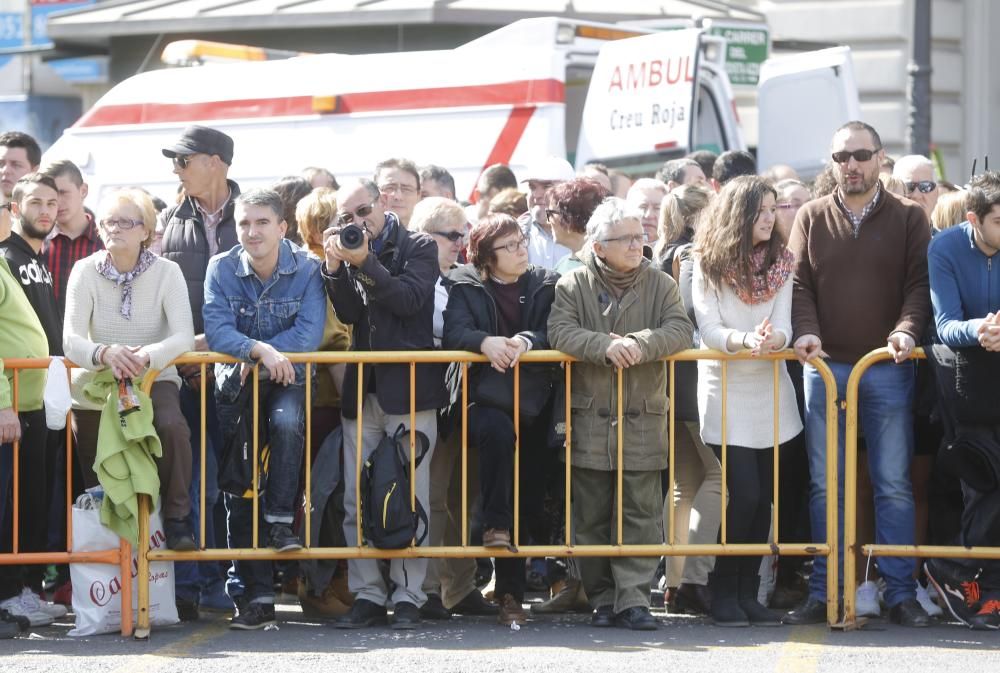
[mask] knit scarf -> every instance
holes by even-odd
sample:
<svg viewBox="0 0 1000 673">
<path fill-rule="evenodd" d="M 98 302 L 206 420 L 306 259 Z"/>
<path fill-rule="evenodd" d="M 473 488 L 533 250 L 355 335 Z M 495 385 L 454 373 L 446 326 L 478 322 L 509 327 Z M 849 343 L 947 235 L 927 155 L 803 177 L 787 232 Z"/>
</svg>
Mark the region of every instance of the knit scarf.
<svg viewBox="0 0 1000 673">
<path fill-rule="evenodd" d="M 787 248 L 783 249 L 777 260 L 768 268 L 764 268 L 768 247 L 767 245 L 757 245 L 751 254 L 751 267 L 752 287 L 747 288 L 739 268 L 734 265 L 729 268 L 725 275 L 725 280 L 732 288 L 740 300 L 747 304 L 759 304 L 767 302 L 774 297 L 783 286 L 794 269 L 794 256 Z"/>
<path fill-rule="evenodd" d="M 614 270 L 604 262 L 605 261 L 594 253 L 594 258 L 596 262 L 597 268 L 603 278 L 615 294 L 619 300 L 624 294 L 628 290 L 634 285 L 638 276 L 650 263 L 648 259 L 643 258 L 639 266 L 631 270 L 623 272 Z"/>
<path fill-rule="evenodd" d="M 118 271 L 114 265 L 110 252 L 105 251 L 104 258 L 97 265 L 98 272 L 104 277 L 121 287 L 122 297 L 120 312 L 125 319 L 130 320 L 132 311 L 132 293 L 134 280 L 150 267 L 157 259 L 155 255 L 147 249 L 143 247 L 136 265 L 132 270 L 123 273 Z"/>
</svg>

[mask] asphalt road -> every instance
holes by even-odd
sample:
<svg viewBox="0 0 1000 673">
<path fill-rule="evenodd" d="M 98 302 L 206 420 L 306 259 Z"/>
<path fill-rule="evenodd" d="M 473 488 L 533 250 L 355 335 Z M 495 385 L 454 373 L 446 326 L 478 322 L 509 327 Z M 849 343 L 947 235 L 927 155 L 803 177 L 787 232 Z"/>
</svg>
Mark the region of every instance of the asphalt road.
<svg viewBox="0 0 1000 673">
<path fill-rule="evenodd" d="M 515 632 L 486 618 L 464 618 L 426 624 L 421 631 L 395 632 L 383 627 L 352 632 L 338 631 L 324 623 L 304 618 L 297 606 L 280 605 L 278 630 L 249 632 L 229 631 L 227 616 L 207 613 L 199 622 L 155 629 L 149 641 L 139 642 L 113 635 L 72 638 L 66 635 L 72 624 L 58 624 L 12 640 L 0 641 L 0 671 L 14 673 L 185 673 L 189 671 L 268 673 L 351 670 L 371 673 L 495 671 L 499 672 L 546 671 L 616 672 L 679 671 L 686 673 L 733 673 L 778 671 L 782 673 L 928 671 L 988 671 L 1000 668 L 1000 633 L 981 633 L 943 622 L 927 629 L 907 629 L 876 620 L 855 632 L 831 631 L 824 626 L 767 628 L 721 629 L 695 617 L 658 615 L 662 623 L 659 631 L 642 633 L 589 627 L 587 615 L 538 618 Z"/>
</svg>

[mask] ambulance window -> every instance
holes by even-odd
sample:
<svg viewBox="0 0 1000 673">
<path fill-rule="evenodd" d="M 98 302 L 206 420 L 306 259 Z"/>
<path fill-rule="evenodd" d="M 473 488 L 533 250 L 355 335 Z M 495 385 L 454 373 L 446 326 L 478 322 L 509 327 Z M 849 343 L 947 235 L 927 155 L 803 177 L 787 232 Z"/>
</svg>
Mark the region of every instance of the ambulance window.
<svg viewBox="0 0 1000 673">
<path fill-rule="evenodd" d="M 565 88 L 565 126 L 566 148 L 571 164 L 575 161 L 575 153 L 578 142 L 583 111 L 593 71 L 593 65 L 581 64 L 567 66 Z"/>
<path fill-rule="evenodd" d="M 697 104 L 697 120 L 696 135 L 693 150 L 707 149 L 717 154 L 722 153 L 726 148 L 725 138 L 722 119 L 718 106 L 718 102 L 709 88 L 700 85 Z"/>
</svg>

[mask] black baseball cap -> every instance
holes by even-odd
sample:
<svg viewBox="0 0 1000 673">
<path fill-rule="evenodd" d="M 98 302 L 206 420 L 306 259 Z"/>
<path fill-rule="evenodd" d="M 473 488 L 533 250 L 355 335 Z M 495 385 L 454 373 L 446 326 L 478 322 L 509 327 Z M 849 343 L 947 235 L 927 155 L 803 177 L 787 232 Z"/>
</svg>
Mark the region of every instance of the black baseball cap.
<svg viewBox="0 0 1000 673">
<path fill-rule="evenodd" d="M 198 153 L 213 155 L 218 155 L 225 164 L 231 165 L 233 156 L 234 144 L 232 138 L 223 132 L 204 126 L 193 125 L 185 128 L 180 137 L 172 146 L 162 149 L 164 157 L 173 158 L 179 155 L 188 155 Z"/>
</svg>

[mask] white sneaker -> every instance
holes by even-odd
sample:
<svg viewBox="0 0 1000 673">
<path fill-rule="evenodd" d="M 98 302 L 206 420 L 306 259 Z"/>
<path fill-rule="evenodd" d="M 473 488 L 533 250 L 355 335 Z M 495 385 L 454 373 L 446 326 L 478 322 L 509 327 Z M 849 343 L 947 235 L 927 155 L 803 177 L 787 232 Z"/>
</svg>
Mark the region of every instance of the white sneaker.
<svg viewBox="0 0 1000 673">
<path fill-rule="evenodd" d="M 858 586 L 856 593 L 856 600 L 855 604 L 857 617 L 879 617 L 881 614 L 877 585 L 871 581 L 866 581 Z"/>
<path fill-rule="evenodd" d="M 26 604 L 36 611 L 44 613 L 56 619 L 64 617 L 68 614 L 65 606 L 44 601 L 35 593 L 30 589 L 26 587 L 19 598 Z"/>
<path fill-rule="evenodd" d="M 943 614 L 943 609 L 939 606 L 931 599 L 927 589 L 918 582 L 916 584 L 916 598 L 918 602 L 928 615 L 932 617 L 937 617 Z"/>
<path fill-rule="evenodd" d="M 12 616 L 28 618 L 31 626 L 46 626 L 54 623 L 54 617 L 44 612 L 35 609 L 32 605 L 22 602 L 22 596 L 19 595 L 12 598 L 0 602 L 0 609 L 7 610 Z"/>
</svg>

